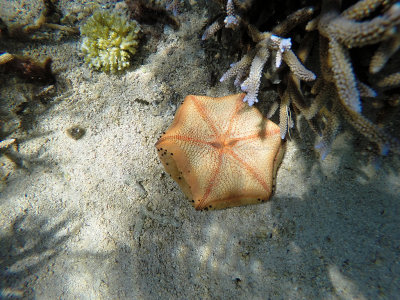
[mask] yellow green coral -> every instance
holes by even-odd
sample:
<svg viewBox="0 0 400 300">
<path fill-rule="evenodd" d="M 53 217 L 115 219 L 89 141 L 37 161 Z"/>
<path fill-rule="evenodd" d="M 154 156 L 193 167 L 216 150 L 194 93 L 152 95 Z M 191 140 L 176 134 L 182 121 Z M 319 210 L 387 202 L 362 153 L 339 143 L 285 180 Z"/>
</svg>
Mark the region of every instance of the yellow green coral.
<svg viewBox="0 0 400 300">
<path fill-rule="evenodd" d="M 85 62 L 90 66 L 98 70 L 115 72 L 127 68 L 130 64 L 131 56 L 136 53 L 139 42 L 140 26 L 136 21 L 130 21 L 122 17 L 115 13 L 99 10 L 94 13 L 81 28 L 81 34 L 85 36 L 81 46 L 81 50 L 85 56 Z"/>
</svg>

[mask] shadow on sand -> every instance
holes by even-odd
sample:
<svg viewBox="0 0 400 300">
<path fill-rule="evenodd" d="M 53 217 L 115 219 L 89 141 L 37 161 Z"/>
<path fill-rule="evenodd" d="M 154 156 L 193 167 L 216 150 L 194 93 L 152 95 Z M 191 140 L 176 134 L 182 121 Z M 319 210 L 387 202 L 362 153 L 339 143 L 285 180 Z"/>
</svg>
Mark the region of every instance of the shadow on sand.
<svg viewBox="0 0 400 300">
<path fill-rule="evenodd" d="M 29 299 L 34 299 L 34 292 L 27 284 L 28 279 L 35 281 L 35 277 L 37 272 L 48 265 L 51 260 L 58 256 L 63 246 L 70 237 L 70 233 L 65 230 L 70 222 L 66 219 L 62 219 L 51 225 L 49 219 L 34 217 L 26 212 L 18 216 L 8 225 L 9 230 L 3 232 L 0 238 L 0 299 L 16 299 L 20 298 Z"/>
</svg>

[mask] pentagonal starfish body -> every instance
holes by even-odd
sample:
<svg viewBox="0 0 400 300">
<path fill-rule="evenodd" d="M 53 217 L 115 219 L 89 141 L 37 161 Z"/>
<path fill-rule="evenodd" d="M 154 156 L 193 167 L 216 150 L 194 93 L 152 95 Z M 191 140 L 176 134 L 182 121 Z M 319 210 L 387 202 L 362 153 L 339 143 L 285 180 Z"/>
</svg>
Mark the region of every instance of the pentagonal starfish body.
<svg viewBox="0 0 400 300">
<path fill-rule="evenodd" d="M 284 153 L 279 127 L 271 121 L 264 118 L 256 108 L 248 106 L 243 100 L 245 93 L 217 98 L 191 95 L 187 96 L 175 115 L 175 119 L 166 132 L 158 141 L 156 145 L 160 159 L 166 170 L 179 185 L 197 210 L 206 209 L 219 209 L 234 206 L 264 202 L 271 196 L 276 172 Z"/>
</svg>

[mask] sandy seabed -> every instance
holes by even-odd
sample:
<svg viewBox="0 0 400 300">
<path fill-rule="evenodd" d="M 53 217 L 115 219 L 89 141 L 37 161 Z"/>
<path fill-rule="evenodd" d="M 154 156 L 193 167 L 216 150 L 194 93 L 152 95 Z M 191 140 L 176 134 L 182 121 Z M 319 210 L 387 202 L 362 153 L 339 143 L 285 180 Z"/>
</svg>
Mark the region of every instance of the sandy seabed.
<svg viewBox="0 0 400 300">
<path fill-rule="evenodd" d="M 362 161 L 362 155 L 352 148 L 353 134 L 349 132 L 340 135 L 328 157 L 322 162 L 313 149 L 316 139 L 304 122 L 299 122 L 288 143 L 286 155 L 278 172 L 276 194 L 265 204 L 208 212 L 195 211 L 176 184 L 163 170 L 154 145 L 160 135 L 169 125 L 180 102 L 189 94 L 220 96 L 236 92 L 231 82 L 212 85 L 211 74 L 217 69 L 218 77 L 228 68 L 231 58 L 219 56 L 217 49 L 212 57 L 199 38 L 210 13 L 199 2 L 186 8 L 178 17 L 181 22 L 179 30 L 159 25 L 159 36 L 147 37 L 129 69 L 121 74 L 108 74 L 94 71 L 84 64 L 79 50 L 81 37 L 73 37 L 52 41 L 24 43 L 19 41 L 0 43 L 0 51 L 29 55 L 40 60 L 48 56 L 52 57 L 57 80 L 57 93 L 46 103 L 32 104 L 32 111 L 14 135 L 19 141 L 18 149 L 9 149 L 10 155 L 21 163 L 16 167 L 5 154 L 1 158 L 2 168 L 10 172 L 0 194 L 0 298 L 71 299 L 375 299 L 394 299 L 400 295 L 400 191 L 399 159 L 391 156 L 384 158 L 381 168 L 377 170 Z M 7 108 L 30 91 L 20 80 L 3 76 L 0 88 L 1 105 Z M 0 17 L 6 22 L 25 1 L 5 1 L 0 6 Z M 62 12 L 83 9 L 85 1 L 58 1 Z M 73 140 L 66 133 L 66 129 L 79 125 L 87 131 L 81 139 Z M 12 20 L 28 19 L 38 15 L 40 10 L 24 8 Z M 102 4 L 113 6 L 111 1 Z"/>
</svg>

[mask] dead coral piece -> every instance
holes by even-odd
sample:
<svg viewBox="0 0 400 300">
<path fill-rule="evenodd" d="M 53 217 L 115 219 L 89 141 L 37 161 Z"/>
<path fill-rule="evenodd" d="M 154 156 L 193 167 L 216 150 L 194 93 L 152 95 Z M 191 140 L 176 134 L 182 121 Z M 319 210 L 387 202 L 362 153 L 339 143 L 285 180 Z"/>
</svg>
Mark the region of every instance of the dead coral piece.
<svg viewBox="0 0 400 300">
<path fill-rule="evenodd" d="M 79 126 L 72 126 L 72 127 L 67 129 L 66 132 L 67 136 L 75 140 L 78 140 L 82 138 L 86 132 L 87 131 L 83 128 Z"/>
<path fill-rule="evenodd" d="M 71 35 L 79 34 L 79 29 L 77 28 L 66 26 L 59 24 L 61 16 L 61 11 L 55 6 L 55 1 L 51 0 L 43 0 L 44 5 L 44 9 L 42 10 L 40 15 L 33 24 L 25 24 L 21 25 L 19 24 L 8 27 L 6 25 L 4 22 L 0 22 L 0 38 L 27 39 L 31 39 L 33 34 L 44 29 L 50 29 L 59 30 Z"/>
<path fill-rule="evenodd" d="M 165 8 L 156 6 L 144 0 L 124 0 L 127 6 L 130 13 L 130 17 L 135 20 L 142 24 L 154 25 L 154 24 L 158 23 L 170 25 L 173 29 L 177 30 L 179 27 L 179 21 L 168 13 Z M 173 5 L 170 9 L 174 9 Z M 172 4 L 177 1 L 174 1 L 170 4 Z"/>
<path fill-rule="evenodd" d="M 51 84 L 55 83 L 55 78 L 51 70 L 51 65 L 52 61 L 51 58 L 46 58 L 41 64 L 28 57 L 17 56 L 9 53 L 4 53 L 0 55 L 0 67 L 5 73 L 10 74 L 14 74 L 30 82 L 34 82 L 44 84 Z"/>
</svg>

